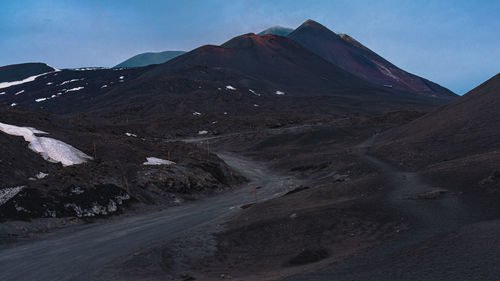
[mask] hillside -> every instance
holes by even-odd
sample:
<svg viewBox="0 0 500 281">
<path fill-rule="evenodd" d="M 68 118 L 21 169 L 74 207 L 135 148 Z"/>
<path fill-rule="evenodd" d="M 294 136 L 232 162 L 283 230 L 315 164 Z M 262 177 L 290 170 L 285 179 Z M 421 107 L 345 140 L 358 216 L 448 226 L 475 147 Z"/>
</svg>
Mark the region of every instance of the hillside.
<svg viewBox="0 0 500 281">
<path fill-rule="evenodd" d="M 158 52 L 156 53 L 152 52 L 142 53 L 134 56 L 120 63 L 112 68 L 121 68 L 128 67 L 126 68 L 135 67 L 141 67 L 150 65 L 155 64 L 159 64 L 167 62 L 172 59 L 185 53 L 184 51 L 166 51 L 162 52 Z"/>
<path fill-rule="evenodd" d="M 48 65 L 43 63 L 24 63 L 22 64 L 17 64 L 4 66 L 0 67 L 0 83 L 5 82 L 17 81 L 22 80 L 26 78 L 44 73 L 50 72 L 56 70 Z"/>
<path fill-rule="evenodd" d="M 500 105 L 500 73 L 451 103 L 387 134 L 381 138 L 372 152 L 395 163 L 416 169 L 426 169 L 433 173 L 441 173 L 441 178 L 453 179 L 463 182 L 458 185 L 468 184 L 478 185 L 480 181 L 493 175 L 488 181 L 498 184 L 495 172 L 498 168 L 497 164 L 500 159 L 500 133 L 498 109 Z"/>
</svg>

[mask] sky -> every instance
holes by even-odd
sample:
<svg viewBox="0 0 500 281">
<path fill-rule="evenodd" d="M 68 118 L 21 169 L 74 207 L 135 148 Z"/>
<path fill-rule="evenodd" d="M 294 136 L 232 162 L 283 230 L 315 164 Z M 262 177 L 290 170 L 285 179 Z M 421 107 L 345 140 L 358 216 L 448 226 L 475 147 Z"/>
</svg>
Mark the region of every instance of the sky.
<svg viewBox="0 0 500 281">
<path fill-rule="evenodd" d="M 438 83 L 459 94 L 463 94 L 500 72 L 500 0 L 478 0 L 474 1 L 454 0 L 429 1 L 425 0 L 380 0 L 374 1 L 338 0 L 287 0 L 147 0 L 1 0 L 0 5 L 0 65 L 28 62 L 43 62 L 58 68 L 97 66 L 111 67 L 138 53 L 171 50 L 190 50 L 206 44 L 220 44 L 235 36 L 251 32 L 257 33 L 269 27 L 277 25 L 295 28 L 308 19 L 315 20 L 336 32 L 347 33 L 400 68 Z"/>
</svg>

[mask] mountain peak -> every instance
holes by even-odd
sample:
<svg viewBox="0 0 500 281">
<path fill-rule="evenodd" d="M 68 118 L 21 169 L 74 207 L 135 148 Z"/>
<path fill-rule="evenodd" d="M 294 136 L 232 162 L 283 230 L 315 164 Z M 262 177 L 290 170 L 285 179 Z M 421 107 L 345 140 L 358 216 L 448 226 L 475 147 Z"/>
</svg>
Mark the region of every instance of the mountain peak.
<svg viewBox="0 0 500 281">
<path fill-rule="evenodd" d="M 309 19 L 303 23 L 296 29 L 291 33 L 290 33 L 288 37 L 292 37 L 302 33 L 315 34 L 315 36 L 322 36 L 335 37 L 339 40 L 341 40 L 339 35 L 336 33 L 332 31 L 323 25 L 313 20 Z"/>
<path fill-rule="evenodd" d="M 257 35 L 253 33 L 246 33 L 248 34 L 241 35 L 234 38 L 228 41 L 221 45 L 221 47 L 226 48 L 234 48 L 238 49 L 249 48 L 259 45 L 263 45 L 267 43 L 268 43 L 269 40 L 275 38 L 279 38 L 275 35 L 270 34 L 262 35 Z"/>
<path fill-rule="evenodd" d="M 328 28 L 321 24 L 311 19 L 307 19 L 301 26 L 298 27 L 309 27 L 323 29 L 330 31 L 332 31 L 328 29 Z"/>
<path fill-rule="evenodd" d="M 280 36 L 286 36 L 292 32 L 293 32 L 293 29 L 291 28 L 279 26 L 275 26 L 268 28 L 261 32 L 256 35 L 266 35 L 268 34 Z"/>
</svg>

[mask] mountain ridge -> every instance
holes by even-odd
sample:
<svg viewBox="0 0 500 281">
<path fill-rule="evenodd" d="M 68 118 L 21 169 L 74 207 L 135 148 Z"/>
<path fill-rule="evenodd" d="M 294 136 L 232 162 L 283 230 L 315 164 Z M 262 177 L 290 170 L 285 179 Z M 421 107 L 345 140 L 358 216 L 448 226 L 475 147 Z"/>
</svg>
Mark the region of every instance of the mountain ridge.
<svg viewBox="0 0 500 281">
<path fill-rule="evenodd" d="M 147 52 L 136 55 L 114 66 L 113 68 L 132 67 L 142 67 L 154 64 L 159 64 L 167 62 L 172 59 L 187 52 L 185 51 L 165 51 L 161 52 Z"/>
</svg>

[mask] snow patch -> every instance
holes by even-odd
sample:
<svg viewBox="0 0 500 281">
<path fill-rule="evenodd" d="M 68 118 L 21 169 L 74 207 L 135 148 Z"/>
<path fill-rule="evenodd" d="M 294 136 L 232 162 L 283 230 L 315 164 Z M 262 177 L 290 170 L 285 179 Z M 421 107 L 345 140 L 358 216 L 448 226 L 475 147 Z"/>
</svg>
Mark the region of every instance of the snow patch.
<svg viewBox="0 0 500 281">
<path fill-rule="evenodd" d="M 37 103 L 42 102 L 47 100 L 47 98 L 40 98 L 35 100 Z"/>
<path fill-rule="evenodd" d="M 84 87 L 82 86 L 80 87 L 78 87 L 66 90 L 64 91 L 67 92 L 78 91 L 82 89 L 84 89 Z"/>
<path fill-rule="evenodd" d="M 276 91 L 275 94 L 278 95 L 284 95 L 286 94 L 282 91 Z"/>
<path fill-rule="evenodd" d="M 66 81 L 64 81 L 60 84 L 58 85 L 60 86 L 70 83 L 83 80 L 85 79 L 83 78 L 79 79 L 73 79 Z"/>
<path fill-rule="evenodd" d="M 7 93 L 5 92 L 1 92 L 0 95 L 5 95 Z"/>
<path fill-rule="evenodd" d="M 22 80 L 9 82 L 4 82 L 0 83 L 0 89 L 5 88 L 12 87 L 10 86 L 20 85 L 26 83 L 35 81 L 35 79 L 39 77 L 52 72 L 47 72 L 45 73 L 44 73 L 28 77 Z"/>
<path fill-rule="evenodd" d="M 90 70 L 94 71 L 100 69 L 107 69 L 103 67 L 89 67 L 85 68 L 77 68 L 72 70 L 81 71 L 86 71 Z"/>
<path fill-rule="evenodd" d="M 47 173 L 39 172 L 36 176 L 37 179 L 42 179 L 48 176 L 48 175 Z"/>
<path fill-rule="evenodd" d="M 18 95 L 25 92 L 25 90 L 21 90 L 21 91 L 15 93 L 14 95 Z"/>
<path fill-rule="evenodd" d="M 19 187 L 15 187 L 0 189 L 0 206 L 4 204 L 9 200 L 19 193 L 24 187 L 25 186 L 17 186 Z"/>
<path fill-rule="evenodd" d="M 101 88 L 105 88 L 109 86 L 106 85 L 102 85 L 104 86 L 101 86 Z"/>
<path fill-rule="evenodd" d="M 259 107 L 259 105 L 257 104 L 252 105 L 255 107 Z"/>
<path fill-rule="evenodd" d="M 195 116 L 200 116 L 201 114 L 202 113 L 196 112 L 191 113 Z"/>
<path fill-rule="evenodd" d="M 46 85 L 52 85 L 53 83 L 54 82 L 50 82 L 46 83 Z"/>
<path fill-rule="evenodd" d="M 228 85 L 224 88 L 227 90 L 230 90 L 235 91 L 236 89 L 236 88 L 230 85 Z"/>
<path fill-rule="evenodd" d="M 208 133 L 208 131 L 204 130 L 198 132 L 199 135 L 203 135 Z"/>
<path fill-rule="evenodd" d="M 127 133 L 129 132 L 125 133 L 126 136 L 131 137 L 137 137 L 137 135 L 132 133 Z"/>
<path fill-rule="evenodd" d="M 13 107 L 17 105 L 17 103 L 13 103 L 9 106 Z"/>
<path fill-rule="evenodd" d="M 254 90 L 250 89 L 248 90 L 253 94 L 257 96 L 261 96 L 261 94 L 256 93 Z"/>
<path fill-rule="evenodd" d="M 46 134 L 48 133 L 28 127 L 20 127 L 3 123 L 0 122 L 0 130 L 7 134 L 15 136 L 20 136 L 24 137 L 25 141 L 29 142 L 29 148 L 33 151 L 40 154 L 47 161 L 55 163 L 62 163 L 63 166 L 67 166 L 84 163 L 88 160 L 94 159 L 81 151 L 61 141 L 52 138 L 35 136 L 35 134 Z"/>
<path fill-rule="evenodd" d="M 158 158 L 154 157 L 148 157 L 146 158 L 147 162 L 144 162 L 143 165 L 169 165 L 176 164 L 175 162 Z"/>
<path fill-rule="evenodd" d="M 55 71 L 53 72 L 60 72 L 61 70 L 54 67 L 50 65 L 46 65 L 50 67 Z"/>
<path fill-rule="evenodd" d="M 385 75 L 389 77 L 390 77 L 395 80 L 399 80 L 399 78 L 393 74 L 390 70 L 383 65 L 379 63 L 375 62 L 380 71 Z"/>
</svg>

